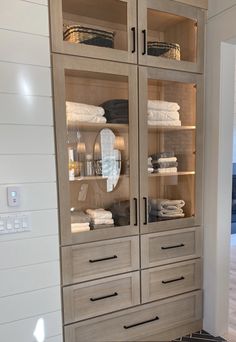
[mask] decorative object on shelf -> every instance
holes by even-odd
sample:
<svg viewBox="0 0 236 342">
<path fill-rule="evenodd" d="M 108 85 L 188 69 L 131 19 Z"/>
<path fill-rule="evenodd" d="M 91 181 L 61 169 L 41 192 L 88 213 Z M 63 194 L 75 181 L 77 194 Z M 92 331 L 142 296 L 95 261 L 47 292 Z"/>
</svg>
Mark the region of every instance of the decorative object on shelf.
<svg viewBox="0 0 236 342">
<path fill-rule="evenodd" d="M 114 48 L 114 39 L 115 33 L 111 31 L 107 31 L 78 25 L 70 25 L 72 26 L 67 26 L 64 32 L 63 36 L 65 41 L 68 41 L 72 43 L 77 43 L 97 46 L 110 48 Z"/>
<path fill-rule="evenodd" d="M 158 100 L 148 100 L 148 106 L 147 110 L 148 120 L 148 125 L 151 126 L 181 126 L 180 115 L 179 113 L 180 107 L 177 103 Z"/>
<path fill-rule="evenodd" d="M 179 60 L 181 59 L 180 46 L 179 44 L 174 43 L 162 42 L 154 41 L 150 41 L 147 43 L 148 55 L 151 55 L 159 57 L 163 57 L 171 59 Z"/>
<path fill-rule="evenodd" d="M 90 105 L 82 103 L 70 102 L 66 101 L 66 105 L 67 123 L 77 123 L 81 122 L 98 123 L 106 123 L 106 119 L 104 116 L 105 112 L 103 108 L 98 106 Z"/>
<path fill-rule="evenodd" d="M 151 209 L 149 215 L 149 220 L 152 222 L 157 220 L 158 218 L 169 219 L 183 218 L 185 215 L 182 208 L 185 206 L 185 201 L 181 200 L 157 199 L 151 198 L 149 200 L 150 207 Z"/>
<path fill-rule="evenodd" d="M 120 150 L 114 148 L 117 143 L 121 144 L 119 145 L 120 149 L 124 147 L 122 140 L 119 136 L 116 142 L 116 137 L 112 130 L 108 129 L 102 129 L 99 133 L 96 139 L 94 146 L 94 167 L 95 175 L 100 176 L 107 177 L 107 184 L 106 191 L 109 192 L 113 191 L 118 183 L 121 171 L 121 154 Z"/>
<path fill-rule="evenodd" d="M 128 100 L 124 99 L 115 99 L 104 102 L 101 106 L 105 111 L 105 116 L 107 120 L 108 123 L 113 123 L 128 124 L 129 122 L 129 105 Z"/>
<path fill-rule="evenodd" d="M 69 179 L 70 181 L 75 179 L 75 169 L 74 154 L 74 150 L 71 148 L 69 148 L 68 151 L 69 169 Z"/>
<path fill-rule="evenodd" d="M 84 176 L 86 171 L 85 168 L 85 159 L 86 147 L 84 142 L 78 142 L 77 145 L 77 169 L 76 176 Z"/>
<path fill-rule="evenodd" d="M 86 176 L 92 176 L 94 174 L 93 171 L 93 156 L 91 154 L 87 154 L 86 157 Z"/>
</svg>

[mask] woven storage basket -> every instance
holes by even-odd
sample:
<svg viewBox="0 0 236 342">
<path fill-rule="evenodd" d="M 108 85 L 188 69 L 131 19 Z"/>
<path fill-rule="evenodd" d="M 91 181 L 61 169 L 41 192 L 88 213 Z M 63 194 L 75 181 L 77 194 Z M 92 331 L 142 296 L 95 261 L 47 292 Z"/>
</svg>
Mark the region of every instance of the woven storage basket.
<svg viewBox="0 0 236 342">
<path fill-rule="evenodd" d="M 64 32 L 64 40 L 67 41 L 74 43 L 79 43 L 104 47 L 114 48 L 114 37 L 115 33 L 107 31 L 84 27 L 78 25 L 74 25 L 72 26 L 67 26 L 65 31 Z"/>
<path fill-rule="evenodd" d="M 161 42 L 148 42 L 147 47 L 148 45 L 148 54 L 150 55 L 163 57 L 171 59 L 180 60 L 180 44 Z"/>
</svg>

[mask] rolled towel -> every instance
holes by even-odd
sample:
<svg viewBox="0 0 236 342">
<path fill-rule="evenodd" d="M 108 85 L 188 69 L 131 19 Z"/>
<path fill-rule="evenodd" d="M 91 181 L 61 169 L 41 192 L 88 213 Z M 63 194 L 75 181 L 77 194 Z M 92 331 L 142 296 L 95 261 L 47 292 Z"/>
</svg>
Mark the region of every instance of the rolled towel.
<svg viewBox="0 0 236 342">
<path fill-rule="evenodd" d="M 160 110 L 173 111 L 177 111 L 180 109 L 180 105 L 179 107 L 178 103 L 164 101 L 158 100 L 148 100 L 148 109 Z"/>
<path fill-rule="evenodd" d="M 162 210 L 160 211 L 152 209 L 150 213 L 151 216 L 159 216 L 164 214 L 169 215 L 176 215 L 183 214 L 183 210 L 182 209 L 170 210 Z"/>
<path fill-rule="evenodd" d="M 112 214 L 111 212 L 106 210 L 102 208 L 98 208 L 100 209 L 88 209 L 87 208 L 86 213 L 90 215 L 92 219 L 112 219 Z"/>
<path fill-rule="evenodd" d="M 175 157 L 171 157 L 169 158 L 161 158 L 157 159 L 157 162 L 159 163 L 170 162 L 168 163 L 173 162 L 177 162 L 177 158 Z"/>
<path fill-rule="evenodd" d="M 161 152 L 154 154 L 153 154 L 150 156 L 154 161 L 159 159 L 160 158 L 170 158 L 175 157 L 175 153 L 172 151 L 164 151 L 166 152 Z"/>
<path fill-rule="evenodd" d="M 159 199 L 150 199 L 150 204 L 153 211 L 153 209 L 161 211 L 162 210 L 174 210 L 183 208 L 185 206 L 185 202 L 182 200 L 177 200 Z"/>
<path fill-rule="evenodd" d="M 168 111 L 152 110 L 148 110 L 148 120 L 153 121 L 173 121 L 181 119 L 178 111 Z"/>
<path fill-rule="evenodd" d="M 76 122 L 83 122 L 100 123 L 106 123 L 106 118 L 102 116 L 96 116 L 81 114 L 67 113 L 67 121 Z"/>
<path fill-rule="evenodd" d="M 157 173 L 177 173 L 177 168 L 175 167 L 171 168 L 159 168 L 155 170 Z"/>
<path fill-rule="evenodd" d="M 148 167 L 148 173 L 153 173 L 154 172 L 154 168 L 152 167 Z"/>
<path fill-rule="evenodd" d="M 90 228 L 89 224 L 83 223 L 85 224 L 72 223 L 71 226 L 71 232 L 74 233 L 78 233 L 88 231 L 90 230 Z"/>
<path fill-rule="evenodd" d="M 105 113 L 104 109 L 102 107 L 98 106 L 90 105 L 82 103 L 71 102 L 67 101 L 66 104 L 66 112 L 69 113 L 83 114 L 95 116 L 103 116 Z"/>
<path fill-rule="evenodd" d="M 151 126 L 164 126 L 162 127 L 171 126 L 181 126 L 181 122 L 180 120 L 166 121 L 154 121 L 148 120 L 148 125 Z"/>
</svg>

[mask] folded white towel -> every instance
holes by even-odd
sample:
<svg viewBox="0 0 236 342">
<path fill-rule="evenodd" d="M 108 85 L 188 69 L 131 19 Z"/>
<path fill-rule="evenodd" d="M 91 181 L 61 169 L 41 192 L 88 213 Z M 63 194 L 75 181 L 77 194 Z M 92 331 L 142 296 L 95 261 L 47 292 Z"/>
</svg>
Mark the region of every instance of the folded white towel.
<svg viewBox="0 0 236 342">
<path fill-rule="evenodd" d="M 148 120 L 148 125 L 151 126 L 163 126 L 161 127 L 168 126 L 181 126 L 181 122 L 180 120 L 176 120 L 162 121 L 152 120 Z"/>
<path fill-rule="evenodd" d="M 154 172 L 154 168 L 150 167 L 148 167 L 148 173 L 153 173 Z"/>
<path fill-rule="evenodd" d="M 102 209 L 104 208 L 101 208 L 97 209 L 87 209 L 86 212 L 88 214 L 94 219 L 112 219 L 112 213 L 109 211 Z"/>
<path fill-rule="evenodd" d="M 173 111 L 177 111 L 180 109 L 180 105 L 179 107 L 178 103 L 164 101 L 158 100 L 148 100 L 148 109 L 161 110 Z"/>
<path fill-rule="evenodd" d="M 148 120 L 153 121 L 168 121 L 172 120 L 173 121 L 178 120 L 180 119 L 180 115 L 178 111 L 170 111 L 152 110 L 148 110 Z"/>
<path fill-rule="evenodd" d="M 105 113 L 104 109 L 102 107 L 91 105 L 86 104 L 82 103 L 71 102 L 67 101 L 66 104 L 66 112 L 80 114 L 85 114 L 95 116 L 103 116 Z"/>
<path fill-rule="evenodd" d="M 177 168 L 175 167 L 171 168 L 158 168 L 157 171 L 159 173 L 177 173 Z"/>
<path fill-rule="evenodd" d="M 67 121 L 72 122 L 83 122 L 100 123 L 106 123 L 106 118 L 102 116 L 94 116 L 81 114 L 67 113 Z"/>
<path fill-rule="evenodd" d="M 169 218 L 180 218 L 185 216 L 185 214 L 183 213 L 173 213 L 175 212 L 171 213 L 172 212 L 165 213 L 161 211 L 159 211 L 158 216 L 158 217 Z"/>
<path fill-rule="evenodd" d="M 182 200 L 177 200 L 159 199 L 150 199 L 150 202 L 152 209 L 159 210 L 159 211 L 164 210 L 175 210 L 180 209 L 185 206 L 185 202 Z"/>
<path fill-rule="evenodd" d="M 97 225 L 112 225 L 114 224 L 114 220 L 109 218 L 96 218 L 92 219 L 92 224 Z"/>
<path fill-rule="evenodd" d="M 72 223 L 74 224 L 71 224 L 71 232 L 74 233 L 78 233 L 87 231 L 91 230 L 90 229 L 89 223 L 88 225 L 86 224 L 81 225 L 76 223 Z"/>
<path fill-rule="evenodd" d="M 177 158 L 175 157 L 172 157 L 168 158 L 160 158 L 156 161 L 159 163 L 170 162 L 177 162 Z"/>
</svg>

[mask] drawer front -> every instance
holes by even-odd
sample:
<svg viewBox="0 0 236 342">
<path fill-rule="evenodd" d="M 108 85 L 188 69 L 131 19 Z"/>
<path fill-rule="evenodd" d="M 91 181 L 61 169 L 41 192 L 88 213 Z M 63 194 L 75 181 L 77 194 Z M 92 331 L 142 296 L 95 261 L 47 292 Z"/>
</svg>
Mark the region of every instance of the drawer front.
<svg viewBox="0 0 236 342">
<path fill-rule="evenodd" d="M 70 246 L 66 247 L 62 247 L 62 271 L 63 285 L 66 285 L 78 282 L 90 280 L 120 273 L 129 272 L 139 269 L 139 239 L 138 235 L 133 237 L 110 240 L 85 244 Z"/>
<path fill-rule="evenodd" d="M 177 264 L 164 266 L 145 270 L 142 271 L 142 302 L 145 303 L 152 301 L 177 295 L 182 293 L 189 292 L 195 290 L 200 289 L 202 285 L 202 281 L 201 260 L 197 259 L 192 261 L 182 262 Z"/>
<path fill-rule="evenodd" d="M 85 283 L 63 288 L 64 307 L 64 314 L 65 324 L 66 324 L 104 314 L 136 305 L 140 304 L 140 295 L 139 272 L 132 273 L 111 277 L 101 280 L 92 281 L 88 283 Z"/>
<path fill-rule="evenodd" d="M 191 323 L 200 319 L 202 315 L 202 305 L 201 292 L 197 291 L 188 294 L 149 304 L 130 309 L 113 314 L 70 325 L 65 327 L 65 338 L 66 342 L 85 342 L 98 341 L 102 342 L 111 341 L 134 341 L 142 339 L 142 337 L 147 337 L 150 333 L 154 335 L 162 332 L 167 329 L 171 329 L 180 325 Z"/>
<path fill-rule="evenodd" d="M 158 233 L 143 235 L 141 238 L 141 260 L 142 268 L 146 268 L 156 266 L 167 264 L 199 257 L 201 256 L 201 228 L 197 227 L 198 228 L 189 228 L 167 232 Z"/>
</svg>

